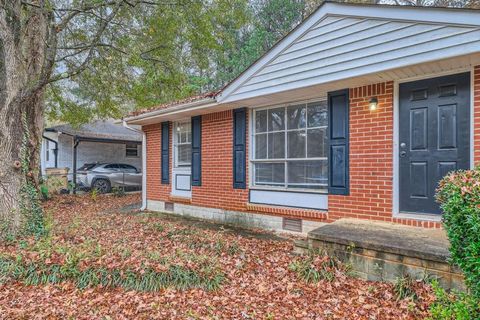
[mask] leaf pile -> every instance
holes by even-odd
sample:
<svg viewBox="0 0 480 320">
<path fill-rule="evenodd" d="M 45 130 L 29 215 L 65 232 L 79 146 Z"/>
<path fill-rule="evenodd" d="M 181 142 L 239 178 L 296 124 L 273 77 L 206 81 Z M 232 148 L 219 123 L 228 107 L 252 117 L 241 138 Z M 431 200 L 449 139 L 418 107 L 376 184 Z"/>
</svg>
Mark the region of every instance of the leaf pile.
<svg viewBox="0 0 480 320">
<path fill-rule="evenodd" d="M 89 196 L 69 196 L 57 197 L 45 203 L 45 208 L 52 216 L 49 236 L 39 241 L 24 239 L 17 242 L 0 244 L 0 261 L 23 266 L 18 275 L 29 275 L 30 281 L 24 276 L 10 277 L 0 276 L 0 318 L 11 319 L 41 318 L 54 319 L 74 318 L 79 319 L 421 319 L 428 315 L 428 307 L 434 299 L 431 290 L 422 284 L 415 284 L 416 299 L 397 299 L 392 284 L 359 280 L 333 270 L 324 258 L 299 257 L 292 254 L 293 244 L 291 239 L 281 238 L 259 230 L 249 231 L 156 213 L 127 212 L 120 208 L 139 201 L 139 195 L 116 197 L 101 195 L 94 202 Z M 58 276 L 69 275 L 56 281 L 43 281 L 38 270 L 58 270 Z M 153 290 L 149 290 L 160 274 L 168 274 L 175 271 L 174 282 L 165 282 Z M 124 281 L 128 271 L 135 280 L 132 285 L 112 285 L 111 275 L 116 274 Z M 313 267 L 321 272 L 320 276 L 314 275 Z M 194 285 L 201 277 L 206 283 Z M 79 279 L 88 279 L 84 283 L 79 283 Z"/>
</svg>

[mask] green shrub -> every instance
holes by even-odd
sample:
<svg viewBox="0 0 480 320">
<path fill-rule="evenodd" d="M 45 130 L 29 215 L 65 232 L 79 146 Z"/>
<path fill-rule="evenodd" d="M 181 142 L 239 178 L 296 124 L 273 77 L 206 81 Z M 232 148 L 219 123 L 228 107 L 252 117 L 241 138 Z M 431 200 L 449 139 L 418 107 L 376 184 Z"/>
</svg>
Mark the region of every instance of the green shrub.
<svg viewBox="0 0 480 320">
<path fill-rule="evenodd" d="M 42 199 L 42 200 L 46 200 L 50 199 L 49 190 L 48 186 L 46 184 L 42 184 L 41 186 L 40 184 L 40 192 Z"/>
<path fill-rule="evenodd" d="M 464 274 L 466 284 L 474 297 L 480 301 L 480 166 L 472 170 L 459 171 L 448 174 L 440 183 L 437 192 L 437 198 L 443 210 L 443 223 L 447 233 L 450 243 L 450 250 L 453 263 L 461 268 Z"/>
<path fill-rule="evenodd" d="M 438 285 L 438 282 L 434 281 L 432 285 L 437 300 L 430 306 L 430 315 L 429 320 L 476 320 L 480 318 L 480 306 L 479 301 L 472 296 L 464 293 L 452 292 L 454 293 L 448 293 Z"/>
</svg>

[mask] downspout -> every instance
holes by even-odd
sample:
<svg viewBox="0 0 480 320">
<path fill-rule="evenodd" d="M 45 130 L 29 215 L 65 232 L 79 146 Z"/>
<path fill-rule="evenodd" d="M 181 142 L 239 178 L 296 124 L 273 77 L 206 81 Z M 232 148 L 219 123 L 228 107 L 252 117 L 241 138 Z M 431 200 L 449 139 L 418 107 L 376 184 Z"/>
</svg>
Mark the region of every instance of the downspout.
<svg viewBox="0 0 480 320">
<path fill-rule="evenodd" d="M 127 125 L 126 121 L 122 119 L 122 126 L 128 129 L 142 134 L 142 207 L 139 209 L 142 211 L 146 210 L 147 206 L 146 181 L 147 162 L 146 151 L 146 135 L 144 131 L 133 128 Z"/>
<path fill-rule="evenodd" d="M 76 194 L 77 184 L 76 180 L 77 170 L 77 148 L 80 141 L 79 140 L 77 136 L 74 136 L 73 157 L 73 194 Z"/>
<path fill-rule="evenodd" d="M 49 138 L 43 134 L 42 133 L 42 138 L 55 144 L 54 152 L 55 160 L 55 168 L 59 167 L 58 166 L 58 142 L 50 138 Z"/>
</svg>

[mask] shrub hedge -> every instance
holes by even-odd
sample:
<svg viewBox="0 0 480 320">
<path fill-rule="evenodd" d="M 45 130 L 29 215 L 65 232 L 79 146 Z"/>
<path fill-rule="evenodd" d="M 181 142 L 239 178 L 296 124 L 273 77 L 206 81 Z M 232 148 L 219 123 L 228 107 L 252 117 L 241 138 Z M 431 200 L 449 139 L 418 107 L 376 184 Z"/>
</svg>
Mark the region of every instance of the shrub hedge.
<svg viewBox="0 0 480 320">
<path fill-rule="evenodd" d="M 453 263 L 461 268 L 464 274 L 466 284 L 473 296 L 480 301 L 480 166 L 472 170 L 462 170 L 448 174 L 440 183 L 437 192 L 437 198 L 443 210 L 443 223 L 451 245 L 450 250 Z"/>
</svg>

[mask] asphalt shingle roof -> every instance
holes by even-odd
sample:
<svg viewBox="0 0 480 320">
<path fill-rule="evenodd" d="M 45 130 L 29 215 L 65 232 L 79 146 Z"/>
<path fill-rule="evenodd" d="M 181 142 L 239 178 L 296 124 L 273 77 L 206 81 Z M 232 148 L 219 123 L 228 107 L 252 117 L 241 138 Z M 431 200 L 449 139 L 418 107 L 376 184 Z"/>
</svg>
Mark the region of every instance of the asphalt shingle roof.
<svg viewBox="0 0 480 320">
<path fill-rule="evenodd" d="M 120 124 L 113 123 L 111 120 L 99 120 L 91 123 L 82 125 L 78 128 L 74 128 L 68 124 L 59 125 L 50 127 L 45 130 L 49 131 L 53 131 L 65 133 L 71 135 L 75 135 L 79 137 L 88 138 L 96 138 L 117 140 L 132 141 L 142 141 L 142 135 L 139 133 L 124 127 Z"/>
</svg>

